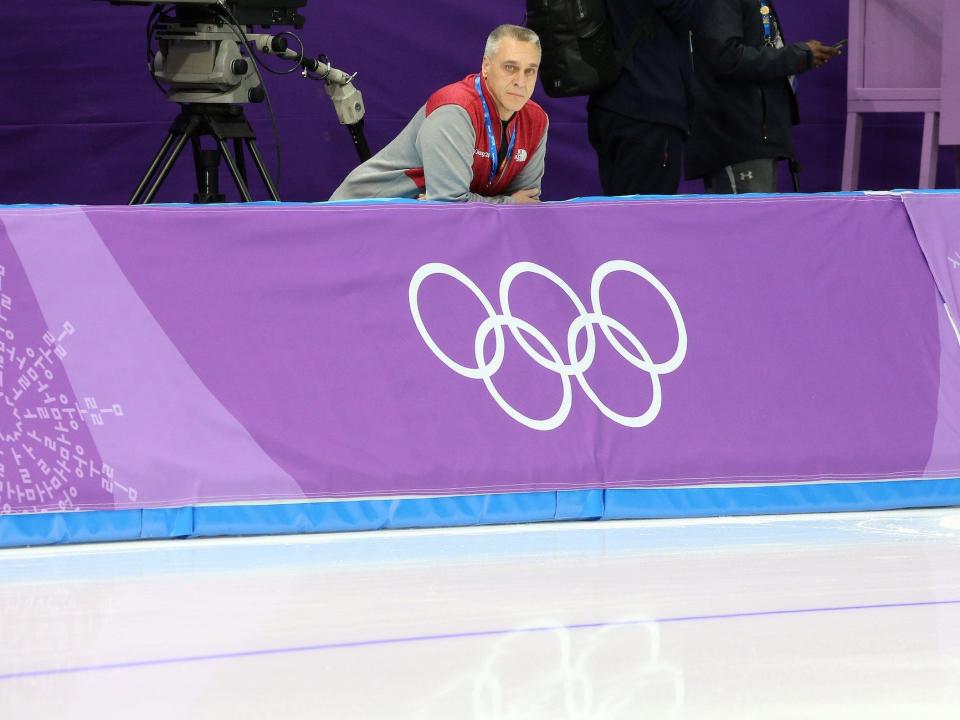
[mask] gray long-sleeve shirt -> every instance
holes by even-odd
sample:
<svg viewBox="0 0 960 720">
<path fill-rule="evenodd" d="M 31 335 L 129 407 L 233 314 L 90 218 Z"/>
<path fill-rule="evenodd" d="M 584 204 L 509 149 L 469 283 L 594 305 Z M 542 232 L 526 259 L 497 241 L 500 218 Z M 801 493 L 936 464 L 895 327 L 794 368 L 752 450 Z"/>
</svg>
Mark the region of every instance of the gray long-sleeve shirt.
<svg viewBox="0 0 960 720">
<path fill-rule="evenodd" d="M 547 135 L 545 130 L 539 144 L 524 160 L 526 164 L 502 195 L 487 196 L 470 191 L 473 175 L 474 155 L 485 152 L 486 138 L 478 138 L 468 112 L 459 105 L 449 104 L 438 108 L 427 116 L 425 104 L 399 135 L 377 154 L 353 170 L 331 196 L 331 200 L 371 198 L 416 198 L 422 193 L 408 171 L 423 168 L 426 200 L 459 201 L 477 201 L 491 203 L 511 203 L 513 193 L 523 189 L 540 188 L 544 171 Z M 511 162 L 514 158 L 505 158 L 503 162 Z"/>
</svg>

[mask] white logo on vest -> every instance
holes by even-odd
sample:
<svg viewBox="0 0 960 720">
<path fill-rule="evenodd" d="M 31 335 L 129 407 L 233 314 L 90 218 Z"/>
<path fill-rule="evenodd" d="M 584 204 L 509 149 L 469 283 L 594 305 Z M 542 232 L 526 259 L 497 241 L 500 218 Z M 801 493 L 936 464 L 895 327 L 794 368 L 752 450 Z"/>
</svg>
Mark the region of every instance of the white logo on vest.
<svg viewBox="0 0 960 720">
<path fill-rule="evenodd" d="M 572 405 L 572 377 L 576 379 L 583 391 L 606 417 L 624 426 L 637 428 L 649 425 L 659 414 L 662 401 L 660 377 L 676 370 L 684 360 L 687 347 L 687 335 L 683 318 L 674 297 L 654 275 L 638 264 L 623 259 L 603 263 L 594 273 L 591 284 L 591 310 L 587 309 L 569 285 L 553 272 L 532 262 L 518 262 L 507 269 L 500 282 L 499 297 L 502 313 L 497 313 L 490 301 L 470 278 L 453 266 L 442 263 L 427 263 L 414 274 L 409 287 L 409 300 L 412 317 L 423 340 L 433 353 L 449 368 L 463 377 L 482 381 L 498 405 L 514 420 L 532 429 L 546 431 L 558 428 L 568 418 Z M 678 334 L 677 346 L 672 356 L 663 362 L 655 362 L 642 342 L 619 321 L 603 313 L 600 299 L 602 282 L 613 272 L 628 272 L 644 280 L 656 289 L 669 306 Z M 477 328 L 474 345 L 477 367 L 468 367 L 455 362 L 439 347 L 426 328 L 419 308 L 419 294 L 422 283 L 433 275 L 445 275 L 458 281 L 477 297 L 488 316 Z M 560 376 L 563 387 L 563 396 L 559 410 L 551 417 L 544 419 L 531 418 L 521 413 L 504 399 L 493 383 L 493 377 L 501 367 L 505 354 L 504 328 L 508 328 L 513 337 L 530 358 L 542 367 Z M 640 415 L 628 416 L 617 413 L 602 402 L 584 376 L 595 359 L 596 347 L 595 325 L 599 327 L 604 337 L 623 359 L 649 375 L 652 385 L 652 397 L 649 407 Z M 510 288 L 514 280 L 523 273 L 532 273 L 550 280 L 566 294 L 580 314 L 570 325 L 567 334 L 567 363 L 560 352 L 538 328 L 511 313 L 509 301 Z M 488 361 L 484 356 L 484 345 L 491 332 L 496 336 L 493 357 Z M 583 357 L 577 356 L 577 341 L 584 330 L 587 334 L 587 342 Z M 546 352 L 546 356 L 533 348 L 524 336 L 533 337 Z M 614 332 L 626 340 L 633 352 L 624 345 Z"/>
<path fill-rule="evenodd" d="M 518 149 L 515 155 L 515 162 L 525 162 L 528 157 L 528 152 L 524 149 Z"/>
</svg>

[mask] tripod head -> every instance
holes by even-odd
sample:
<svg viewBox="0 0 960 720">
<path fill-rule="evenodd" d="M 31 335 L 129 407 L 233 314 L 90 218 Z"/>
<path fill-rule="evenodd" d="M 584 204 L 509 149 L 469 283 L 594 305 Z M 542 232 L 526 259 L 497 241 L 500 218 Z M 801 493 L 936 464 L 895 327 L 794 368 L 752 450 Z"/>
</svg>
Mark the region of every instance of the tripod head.
<svg viewBox="0 0 960 720">
<path fill-rule="evenodd" d="M 253 65 L 255 60 L 242 54 L 242 36 L 237 29 L 210 24 L 185 25 L 161 22 L 156 24 L 155 31 L 160 47 L 150 60 L 150 70 L 154 78 L 164 89 L 169 100 L 179 103 L 238 104 L 263 102 L 265 95 L 259 75 Z"/>
</svg>

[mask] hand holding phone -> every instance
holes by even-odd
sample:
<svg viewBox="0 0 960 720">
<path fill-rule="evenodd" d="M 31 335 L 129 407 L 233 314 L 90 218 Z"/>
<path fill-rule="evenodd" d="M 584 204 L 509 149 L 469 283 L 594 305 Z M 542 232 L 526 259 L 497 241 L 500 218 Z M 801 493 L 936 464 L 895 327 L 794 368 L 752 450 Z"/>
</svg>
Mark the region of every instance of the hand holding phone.
<svg viewBox="0 0 960 720">
<path fill-rule="evenodd" d="M 826 45 L 816 40 L 812 40 L 805 43 L 809 49 L 812 63 L 812 69 L 817 69 L 823 66 L 833 58 L 841 54 L 840 48 L 846 43 L 846 39 L 835 45 Z"/>
</svg>

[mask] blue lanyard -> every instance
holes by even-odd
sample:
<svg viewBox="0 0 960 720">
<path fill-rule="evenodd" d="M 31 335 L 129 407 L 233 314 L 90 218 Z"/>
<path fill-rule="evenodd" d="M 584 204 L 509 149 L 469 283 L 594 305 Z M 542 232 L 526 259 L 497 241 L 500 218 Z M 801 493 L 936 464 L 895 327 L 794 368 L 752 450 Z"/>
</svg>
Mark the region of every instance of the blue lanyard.
<svg viewBox="0 0 960 720">
<path fill-rule="evenodd" d="M 481 101 L 483 110 L 486 130 L 488 138 L 489 151 L 491 163 L 491 169 L 487 183 L 489 185 L 495 179 L 499 165 L 499 152 L 493 130 L 493 125 L 487 102 L 482 91 L 480 77 L 478 74 L 475 79 L 475 87 Z M 510 137 L 506 157 L 507 159 L 511 156 L 516 137 L 516 131 Z"/>
<path fill-rule="evenodd" d="M 765 39 L 769 41 L 772 36 L 772 11 L 768 4 L 765 0 L 759 0 L 762 18 L 764 35 Z"/>
</svg>

